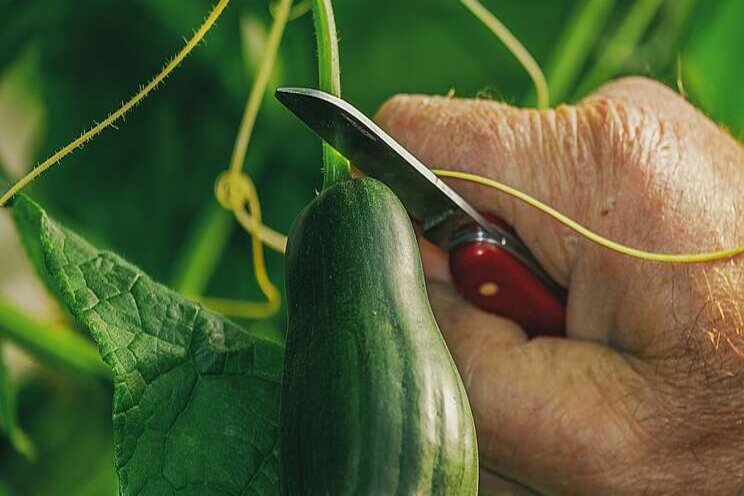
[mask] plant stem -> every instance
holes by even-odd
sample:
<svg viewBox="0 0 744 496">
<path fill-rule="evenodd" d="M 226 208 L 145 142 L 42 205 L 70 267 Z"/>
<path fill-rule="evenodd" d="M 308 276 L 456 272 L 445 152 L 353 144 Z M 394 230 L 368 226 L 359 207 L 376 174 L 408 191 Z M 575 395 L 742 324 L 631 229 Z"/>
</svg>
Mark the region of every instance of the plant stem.
<svg viewBox="0 0 744 496">
<path fill-rule="evenodd" d="M 459 171 L 439 169 L 431 169 L 437 177 L 457 179 L 492 188 L 508 195 L 546 214 L 588 240 L 604 248 L 633 258 L 661 263 L 694 264 L 730 259 L 744 254 L 744 245 L 713 251 L 690 253 L 671 253 L 651 252 L 621 244 L 594 232 L 559 211 L 524 192 L 489 178 L 475 174 Z"/>
<path fill-rule="evenodd" d="M 259 70 L 247 101 L 238 135 L 234 147 L 230 163 L 230 172 L 237 173 L 242 169 L 246 156 L 252 133 L 260 106 L 270 81 L 280 44 L 291 10 L 292 0 L 279 0 L 279 4 L 274 12 L 275 18 L 266 46 Z"/>
<path fill-rule="evenodd" d="M 675 0 L 664 3 L 663 16 L 655 31 L 650 37 L 645 51 L 646 57 L 656 70 L 663 70 L 673 67 L 679 47 L 679 41 L 689 21 L 695 6 L 694 0 Z"/>
<path fill-rule="evenodd" d="M 234 225 L 232 221 L 233 216 L 211 198 L 209 205 L 204 208 L 198 218 L 194 221 L 192 229 L 177 259 L 171 285 L 179 293 L 197 299 L 203 296 L 225 250 L 228 244 Z M 253 145 L 251 149 L 252 159 L 251 166 L 252 176 L 256 182 L 260 181 L 268 164 L 267 157 L 269 147 L 264 141 Z M 262 224 L 260 228 L 264 243 L 275 251 L 283 253 L 283 246 L 279 239 L 280 235 Z"/>
<path fill-rule="evenodd" d="M 217 203 L 211 201 L 209 206 L 199 218 L 179 259 L 173 284 L 175 289 L 182 294 L 192 297 L 202 296 L 216 268 L 218 261 L 225 249 L 233 226 L 232 216 Z M 282 0 L 273 11 L 275 19 L 268 37 L 263 55 L 242 116 L 241 123 L 231 156 L 229 168 L 231 172 L 238 173 L 242 170 L 261 103 L 266 94 L 277 59 L 281 41 L 291 10 L 291 0 Z M 252 151 L 254 158 L 254 178 L 258 172 L 257 168 L 266 154 L 265 148 L 253 146 Z"/>
<path fill-rule="evenodd" d="M 628 13 L 598 58 L 593 68 L 579 86 L 576 96 L 582 97 L 602 83 L 615 76 L 632 54 L 664 0 L 637 0 Z"/>
<path fill-rule="evenodd" d="M 477 0 L 461 0 L 464 6 L 499 39 L 519 62 L 531 78 L 537 94 L 537 107 L 543 109 L 548 107 L 550 99 L 548 86 L 544 75 L 539 65 L 524 46 L 495 15 L 489 11 Z"/>
<path fill-rule="evenodd" d="M 591 50 L 603 29 L 610 14 L 615 6 L 617 0 L 583 0 L 576 8 L 563 31 L 548 65 L 546 71 L 551 100 L 551 104 L 556 105 L 564 102 L 575 83 L 589 55 Z"/>
<path fill-rule="evenodd" d="M 187 41 L 181 51 L 176 54 L 155 77 L 134 96 L 105 119 L 37 166 L 24 176 L 7 191 L 3 192 L 0 196 L 0 206 L 2 206 L 48 169 L 60 163 L 63 158 L 86 144 L 126 115 L 131 110 L 137 106 L 161 85 L 165 80 L 201 42 L 209 31 L 215 24 L 222 13 L 227 7 L 230 0 L 219 0 L 207 18 L 191 39 Z"/>
<path fill-rule="evenodd" d="M 223 253 L 231 234 L 234 224 L 232 216 L 211 198 L 210 203 L 202 212 L 196 223 L 179 259 L 173 284 L 174 289 L 182 294 L 192 296 L 199 296 L 203 295 Z"/>
<path fill-rule="evenodd" d="M 93 376 L 110 380 L 111 374 L 109 367 L 101 361 L 99 354 L 95 346 L 69 329 L 38 322 L 3 300 L 0 300 L 0 335 L 6 338 L 33 355 L 46 362 L 52 362 L 80 375 L 85 376 Z"/>
<path fill-rule="evenodd" d="M 0 173 L 0 195 L 4 194 L 10 187 L 10 186 L 5 180 L 4 176 L 3 176 L 1 170 Z M 7 206 L 3 205 L 5 206 L 0 207 L 0 208 L 4 208 Z"/>
<path fill-rule="evenodd" d="M 341 97 L 340 68 L 337 33 L 331 0 L 313 0 L 313 14 L 318 54 L 319 74 L 319 83 L 320 89 L 336 96 Z M 324 190 L 337 182 L 351 178 L 351 171 L 349 162 L 328 144 L 323 142 L 324 181 L 323 186 Z"/>
</svg>

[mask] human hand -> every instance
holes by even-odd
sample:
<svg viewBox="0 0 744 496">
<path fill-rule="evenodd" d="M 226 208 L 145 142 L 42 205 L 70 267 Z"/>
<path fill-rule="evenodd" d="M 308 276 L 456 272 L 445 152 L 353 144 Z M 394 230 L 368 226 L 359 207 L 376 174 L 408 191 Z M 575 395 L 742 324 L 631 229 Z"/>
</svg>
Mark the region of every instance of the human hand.
<svg viewBox="0 0 744 496">
<path fill-rule="evenodd" d="M 744 295 L 744 259 L 740 258 L 697 265 L 673 265 L 641 261 L 595 246 L 543 214 L 497 192 L 453 180 L 452 185 L 481 211 L 494 212 L 511 224 L 553 278 L 568 289 L 567 339 L 541 338 L 530 340 L 516 324 L 476 309 L 460 297 L 452 285 L 445 253 L 422 241 L 422 252 L 433 309 L 469 393 L 478 436 L 484 487 L 499 476 L 544 494 L 735 494 L 744 488 Z M 695 254 L 744 244 L 744 148 L 669 88 L 635 77 L 612 83 L 577 105 L 547 111 L 521 110 L 491 101 L 418 96 L 396 96 L 381 109 L 378 120 L 399 142 L 430 167 L 462 170 L 488 176 L 525 191 L 608 238 L 649 251 Z"/>
</svg>

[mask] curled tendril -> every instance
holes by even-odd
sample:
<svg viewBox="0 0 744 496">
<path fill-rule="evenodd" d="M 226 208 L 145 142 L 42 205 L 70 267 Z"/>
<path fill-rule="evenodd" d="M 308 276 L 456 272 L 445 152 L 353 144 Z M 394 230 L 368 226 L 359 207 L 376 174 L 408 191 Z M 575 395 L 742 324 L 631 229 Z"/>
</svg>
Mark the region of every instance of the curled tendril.
<svg viewBox="0 0 744 496">
<path fill-rule="evenodd" d="M 261 216 L 261 209 L 257 191 L 253 182 L 247 175 L 240 171 L 226 171 L 219 176 L 215 184 L 215 195 L 220 205 L 227 210 L 231 211 L 241 226 L 250 234 L 252 243 L 252 262 L 257 283 L 265 298 L 266 302 L 248 302 L 214 298 L 200 298 L 202 302 L 214 310 L 236 317 L 250 318 L 257 319 L 270 317 L 276 314 L 281 304 L 281 298 L 278 290 L 269 279 L 264 256 L 264 243 L 269 244 L 264 236 L 279 236 L 280 239 L 272 242 L 284 245 L 287 241 L 281 236 L 262 225 Z"/>
</svg>

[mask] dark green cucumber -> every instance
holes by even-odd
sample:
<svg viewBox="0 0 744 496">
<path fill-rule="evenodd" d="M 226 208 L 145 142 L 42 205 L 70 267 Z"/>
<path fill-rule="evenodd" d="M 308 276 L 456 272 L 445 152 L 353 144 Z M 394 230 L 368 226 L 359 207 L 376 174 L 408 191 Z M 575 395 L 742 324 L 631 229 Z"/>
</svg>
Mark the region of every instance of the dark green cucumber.
<svg viewBox="0 0 744 496">
<path fill-rule="evenodd" d="M 476 440 L 472 415 L 463 385 L 436 323 L 428 301 L 416 239 L 407 214 L 397 197 L 383 184 L 372 179 L 342 181 L 325 190 L 301 213 L 292 229 L 287 250 L 286 278 L 289 315 L 281 413 L 281 482 L 284 495 L 381 495 L 442 494 L 465 496 L 477 493 L 478 467 Z"/>
</svg>

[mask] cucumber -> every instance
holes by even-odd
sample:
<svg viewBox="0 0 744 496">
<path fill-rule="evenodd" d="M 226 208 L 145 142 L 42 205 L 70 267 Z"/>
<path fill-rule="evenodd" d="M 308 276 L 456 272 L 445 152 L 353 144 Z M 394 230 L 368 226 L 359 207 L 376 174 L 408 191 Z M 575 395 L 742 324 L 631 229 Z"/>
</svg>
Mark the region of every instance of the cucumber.
<svg viewBox="0 0 744 496">
<path fill-rule="evenodd" d="M 466 495 L 477 494 L 478 464 L 474 424 L 464 387 L 435 321 L 428 301 L 416 239 L 407 212 L 391 190 L 376 180 L 366 178 L 339 182 L 325 190 L 300 214 L 291 231 L 287 249 L 286 279 L 289 313 L 281 412 L 281 478 L 283 495 L 380 495 L 439 494 Z"/>
</svg>

